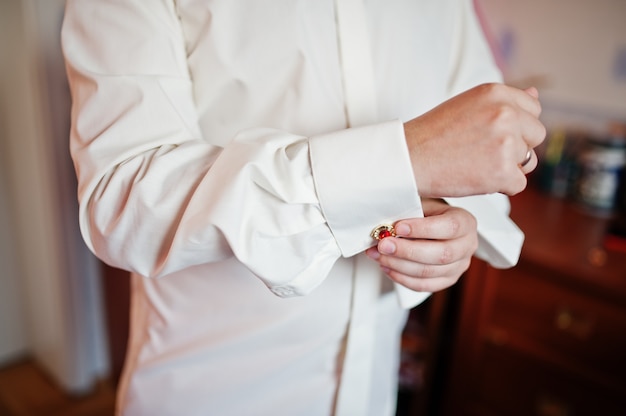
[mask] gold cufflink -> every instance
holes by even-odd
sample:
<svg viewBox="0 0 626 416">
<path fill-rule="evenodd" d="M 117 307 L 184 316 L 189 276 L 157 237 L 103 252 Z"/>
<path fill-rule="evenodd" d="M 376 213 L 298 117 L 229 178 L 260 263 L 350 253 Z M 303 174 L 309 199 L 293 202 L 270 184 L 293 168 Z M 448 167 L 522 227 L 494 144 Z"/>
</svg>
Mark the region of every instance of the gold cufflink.
<svg viewBox="0 0 626 416">
<path fill-rule="evenodd" d="M 394 227 L 391 225 L 380 225 L 373 230 L 370 235 L 376 240 L 382 240 L 383 238 L 390 237 L 395 237 L 396 235 Z"/>
</svg>

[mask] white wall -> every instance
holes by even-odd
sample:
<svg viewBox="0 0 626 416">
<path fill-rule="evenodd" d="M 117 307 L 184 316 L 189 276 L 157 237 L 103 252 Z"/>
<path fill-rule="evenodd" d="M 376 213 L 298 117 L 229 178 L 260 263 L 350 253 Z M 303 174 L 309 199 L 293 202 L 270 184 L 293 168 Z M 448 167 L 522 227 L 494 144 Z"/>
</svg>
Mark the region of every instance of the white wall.
<svg viewBox="0 0 626 416">
<path fill-rule="evenodd" d="M 59 38 L 64 0 L 1 0 L 0 5 L 0 35 L 3 40 L 0 52 L 0 118 L 3 122 L 2 137 L 2 162 L 8 178 L 2 199 L 8 202 L 9 223 L 13 226 L 16 270 L 19 289 L 6 293 L 21 302 L 12 310 L 25 309 L 23 330 L 28 350 L 61 386 L 77 394 L 86 390 L 107 371 L 107 359 L 98 264 L 82 243 L 77 226 L 76 184 L 68 148 L 70 97 L 65 76 Z M 7 332 L 0 336 L 6 339 L 14 336 Z"/>
<path fill-rule="evenodd" d="M 18 278 L 18 272 L 15 257 L 16 253 L 13 245 L 15 236 L 11 222 L 12 215 L 8 198 L 7 183 L 8 183 L 5 158 L 7 153 L 2 146 L 6 136 L 4 129 L 4 124 L 0 119 L 0 363 L 18 359 L 26 353 L 28 346 L 24 328 L 25 323 L 24 314 L 20 301 L 22 293 Z M 0 42 L 3 40 L 0 32 Z M 0 27 L 2 27 L 2 20 L 0 20 Z"/>
<path fill-rule="evenodd" d="M 507 82 L 524 86 L 534 84 L 539 87 L 544 109 L 544 121 L 548 124 L 576 124 L 594 130 L 604 130 L 611 119 L 626 121 L 626 0 L 523 0 L 479 0 L 491 31 L 499 46 L 505 65 L 505 73 Z"/>
<path fill-rule="evenodd" d="M 25 68 L 23 52 L 16 49 L 15 42 L 21 42 L 21 8 L 19 3 L 1 1 L 0 6 L 0 262 L 0 362 L 6 362 L 25 354 L 28 349 L 26 322 L 21 300 L 23 296 L 21 276 L 18 267 L 17 231 L 15 225 L 14 207 L 11 189 L 15 181 L 11 158 L 16 126 L 16 121 L 11 107 L 16 104 L 18 108 L 29 107 L 25 94 L 17 92 L 15 86 L 24 82 L 23 76 Z"/>
</svg>

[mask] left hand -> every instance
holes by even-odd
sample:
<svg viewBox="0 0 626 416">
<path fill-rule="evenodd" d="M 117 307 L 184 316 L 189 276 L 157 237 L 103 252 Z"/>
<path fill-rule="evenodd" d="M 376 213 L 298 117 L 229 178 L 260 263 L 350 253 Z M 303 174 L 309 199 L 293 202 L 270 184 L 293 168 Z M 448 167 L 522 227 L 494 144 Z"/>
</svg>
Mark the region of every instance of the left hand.
<svg viewBox="0 0 626 416">
<path fill-rule="evenodd" d="M 423 199 L 424 218 L 413 218 L 399 221 L 394 225 L 397 237 L 388 237 L 381 240 L 378 245 L 367 250 L 367 255 L 378 262 L 387 275 L 394 281 L 413 290 L 423 292 L 435 292 L 452 286 L 468 268 L 472 257 L 478 246 L 477 226 L 475 218 L 465 210 L 447 205 L 444 201 L 437 199 Z"/>
<path fill-rule="evenodd" d="M 537 158 L 532 149 L 540 145 L 545 139 L 546 129 L 540 120 L 541 108 L 537 89 L 533 87 L 523 90 L 501 84 L 494 83 L 480 85 L 451 98 L 429 111 L 405 123 L 404 131 L 417 187 L 422 197 L 452 197 L 488 194 L 498 192 L 513 196 L 527 187 L 527 176 L 537 165 Z M 532 159 L 522 167 L 521 165 L 530 149 Z"/>
</svg>

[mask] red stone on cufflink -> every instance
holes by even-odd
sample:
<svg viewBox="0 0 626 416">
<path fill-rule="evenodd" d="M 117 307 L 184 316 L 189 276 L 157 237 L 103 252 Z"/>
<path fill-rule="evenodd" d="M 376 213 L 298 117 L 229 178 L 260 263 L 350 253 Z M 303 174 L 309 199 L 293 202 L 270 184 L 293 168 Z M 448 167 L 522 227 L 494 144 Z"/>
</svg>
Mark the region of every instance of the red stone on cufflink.
<svg viewBox="0 0 626 416">
<path fill-rule="evenodd" d="M 377 227 L 370 233 L 371 237 L 377 240 L 381 240 L 384 238 L 391 237 L 395 237 L 396 235 L 394 227 L 391 225 L 381 225 Z"/>
</svg>

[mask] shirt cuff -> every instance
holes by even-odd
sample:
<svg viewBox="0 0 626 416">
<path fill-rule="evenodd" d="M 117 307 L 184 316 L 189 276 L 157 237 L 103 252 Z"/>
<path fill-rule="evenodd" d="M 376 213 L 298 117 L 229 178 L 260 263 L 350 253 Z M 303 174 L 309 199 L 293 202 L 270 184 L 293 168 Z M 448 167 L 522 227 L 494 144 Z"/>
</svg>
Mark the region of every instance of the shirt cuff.
<svg viewBox="0 0 626 416">
<path fill-rule="evenodd" d="M 380 223 L 392 223 L 400 219 L 422 216 L 422 208 L 405 140 L 403 124 L 399 121 L 391 121 L 372 125 L 343 130 L 310 138 L 310 152 L 312 171 L 317 193 L 322 211 L 344 257 L 352 256 L 376 244 L 369 233 Z"/>
</svg>

